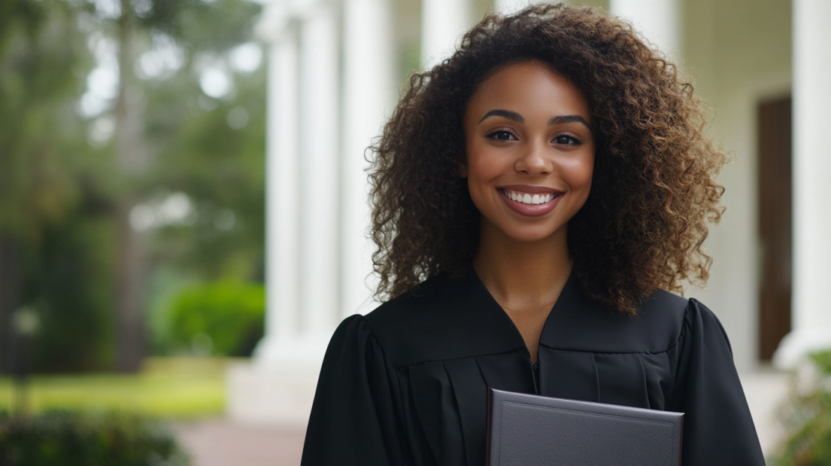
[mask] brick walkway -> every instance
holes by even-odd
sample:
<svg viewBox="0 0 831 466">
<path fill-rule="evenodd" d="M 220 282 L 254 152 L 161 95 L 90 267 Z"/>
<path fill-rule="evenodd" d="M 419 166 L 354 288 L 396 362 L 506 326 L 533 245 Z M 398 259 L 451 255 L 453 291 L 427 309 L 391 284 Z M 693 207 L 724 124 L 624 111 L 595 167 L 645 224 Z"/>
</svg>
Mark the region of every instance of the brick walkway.
<svg viewBox="0 0 831 466">
<path fill-rule="evenodd" d="M 190 454 L 193 461 L 191 466 L 299 466 L 304 436 L 303 430 L 277 427 L 243 424 L 223 419 L 217 419 L 178 424 L 175 428 L 180 443 Z"/>
</svg>

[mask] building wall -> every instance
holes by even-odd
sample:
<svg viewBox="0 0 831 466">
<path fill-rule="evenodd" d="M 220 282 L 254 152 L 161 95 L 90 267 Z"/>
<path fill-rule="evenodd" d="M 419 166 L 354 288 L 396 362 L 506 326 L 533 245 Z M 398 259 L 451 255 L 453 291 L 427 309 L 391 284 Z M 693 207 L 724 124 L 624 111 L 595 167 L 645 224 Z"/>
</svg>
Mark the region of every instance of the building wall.
<svg viewBox="0 0 831 466">
<path fill-rule="evenodd" d="M 758 262 L 756 179 L 756 106 L 761 99 L 789 94 L 791 87 L 791 0 L 664 0 L 680 2 L 681 72 L 690 75 L 698 94 L 710 105 L 713 123 L 709 131 L 733 159 L 724 169 L 719 181 L 727 188 L 724 200 L 727 211 L 720 225 L 713 228 L 704 249 L 714 258 L 710 282 L 704 289 L 689 288 L 685 295 L 699 298 L 720 317 L 733 343 L 734 359 L 745 380 L 757 364 Z M 272 0 L 258 29 L 269 45 L 271 61 L 269 95 L 271 145 L 269 150 L 271 187 L 289 186 L 278 182 L 281 176 L 292 182 L 302 155 L 295 146 L 299 135 L 294 96 L 309 76 L 339 77 L 338 99 L 323 99 L 331 113 L 341 115 L 337 127 L 329 136 L 342 132 L 342 139 L 329 154 L 341 165 L 362 153 L 384 116 L 364 114 L 353 102 L 380 102 L 378 88 L 396 87 L 402 90 L 409 75 L 421 67 L 422 0 L 371 0 L 348 2 L 324 2 L 325 10 L 308 9 L 306 0 Z M 308 419 L 318 368 L 332 328 L 344 315 L 356 312 L 349 303 L 316 310 L 317 322 L 308 319 L 297 289 L 288 281 L 273 280 L 283 286 L 284 295 L 270 281 L 267 337 L 259 344 L 256 364 L 236 365 L 229 373 L 229 414 L 236 419 L 303 423 Z M 307 224 L 304 230 L 292 227 L 269 233 L 269 275 L 280 269 L 285 277 L 294 278 L 294 263 L 302 252 L 294 240 L 317 228 Z M 352 39 L 322 43 L 322 48 L 338 51 L 336 59 L 322 60 L 323 55 L 303 49 L 296 33 L 330 9 L 341 19 L 328 25 Z M 754 383 L 744 383 L 757 426 L 774 425 L 771 390 L 753 390 Z M 358 10 L 359 5 L 377 16 L 390 15 L 392 50 L 375 46 L 386 41 L 362 42 L 347 33 L 370 27 L 374 37 L 388 37 L 384 22 L 366 20 L 366 10 Z M 278 220 L 293 217 L 278 215 L 281 208 L 305 202 L 294 189 L 272 190 L 269 195 L 270 217 Z M 348 175 L 341 167 L 340 181 L 350 185 L 350 200 L 355 201 L 365 175 L 352 164 Z M 493 9 L 493 0 L 473 0 L 469 27 Z M 587 5 L 609 9 L 610 0 L 568 0 L 571 5 Z M 338 278 L 341 295 L 353 285 L 343 268 Z M 311 73 L 309 65 L 327 66 L 328 73 Z M 305 34 L 305 44 L 321 39 L 320 34 Z M 302 97 L 311 102 L 317 94 L 305 92 Z M 338 242 L 342 254 L 351 242 Z M 343 202 L 348 207 L 361 207 L 360 202 Z M 275 162 L 290 162 L 290 170 Z M 320 270 L 338 266 L 337 260 Z M 343 227 L 344 215 L 337 219 Z M 360 132 L 353 128 L 360 121 Z M 360 309 L 363 313 L 375 305 Z"/>
<path fill-rule="evenodd" d="M 724 203 L 727 209 L 721 223 L 713 228 L 704 248 L 714 259 L 709 283 L 704 290 L 690 289 L 687 295 L 698 297 L 719 316 L 732 342 L 736 364 L 740 371 L 749 371 L 757 367 L 757 327 L 759 272 L 756 184 L 757 178 L 756 107 L 760 100 L 790 94 L 791 85 L 791 0 L 685 0 L 683 10 L 683 69 L 692 76 L 697 92 L 710 106 L 712 118 L 711 135 L 732 158 L 724 168 L 719 180 L 725 187 Z"/>
</svg>

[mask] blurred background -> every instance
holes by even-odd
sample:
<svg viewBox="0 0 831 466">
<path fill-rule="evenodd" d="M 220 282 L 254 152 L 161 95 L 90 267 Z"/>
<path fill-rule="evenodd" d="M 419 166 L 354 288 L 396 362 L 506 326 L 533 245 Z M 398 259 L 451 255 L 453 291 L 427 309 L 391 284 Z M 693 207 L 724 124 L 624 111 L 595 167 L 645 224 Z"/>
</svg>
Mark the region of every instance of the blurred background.
<svg viewBox="0 0 831 466">
<path fill-rule="evenodd" d="M 529 3 L 511 0 L 0 0 L 0 459 L 16 464 L 62 464 L 53 452 L 73 447 L 79 464 L 112 464 L 95 456 L 102 445 L 134 458 L 117 464 L 298 464 L 305 425 L 325 345 L 341 318 L 373 309 L 368 216 L 365 149 L 379 133 L 410 73 L 429 68 L 451 54 L 464 32 L 489 12 L 510 13 Z M 715 310 L 727 331 L 762 443 L 771 464 L 831 464 L 831 302 L 823 295 L 831 286 L 831 182 L 831 162 L 824 139 L 831 126 L 831 31 L 831 1 L 814 0 L 573 0 L 569 4 L 592 6 L 623 17 L 674 62 L 709 106 L 710 134 L 732 157 L 719 179 L 725 186 L 726 214 L 704 245 L 714 260 L 708 287 L 686 290 Z M 43 428 L 64 440 L 47 440 Z"/>
</svg>

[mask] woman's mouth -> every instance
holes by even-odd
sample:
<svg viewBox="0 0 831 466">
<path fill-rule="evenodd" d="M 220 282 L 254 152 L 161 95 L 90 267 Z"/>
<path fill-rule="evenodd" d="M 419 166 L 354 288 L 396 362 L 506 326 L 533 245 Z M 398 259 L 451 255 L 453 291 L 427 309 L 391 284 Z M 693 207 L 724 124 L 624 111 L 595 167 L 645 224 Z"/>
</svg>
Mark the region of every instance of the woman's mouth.
<svg viewBox="0 0 831 466">
<path fill-rule="evenodd" d="M 560 193 L 533 194 L 510 190 L 501 190 L 503 195 L 516 202 L 533 205 L 543 204 L 549 202 Z"/>
<path fill-rule="evenodd" d="M 534 187 L 523 188 L 506 187 L 498 189 L 503 199 L 509 208 L 522 215 L 535 217 L 545 215 L 554 209 L 562 197 L 563 193 L 546 188 Z"/>
</svg>

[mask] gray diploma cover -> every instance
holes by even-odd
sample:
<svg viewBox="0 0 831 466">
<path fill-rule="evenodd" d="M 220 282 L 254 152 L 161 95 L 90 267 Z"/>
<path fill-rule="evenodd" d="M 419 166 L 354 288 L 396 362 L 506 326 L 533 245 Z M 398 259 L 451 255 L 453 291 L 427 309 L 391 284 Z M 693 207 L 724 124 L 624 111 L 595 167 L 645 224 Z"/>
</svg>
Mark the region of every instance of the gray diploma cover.
<svg viewBox="0 0 831 466">
<path fill-rule="evenodd" d="M 487 466 L 680 466 L 683 413 L 660 411 L 597 403 L 570 400 L 489 389 Z"/>
</svg>

